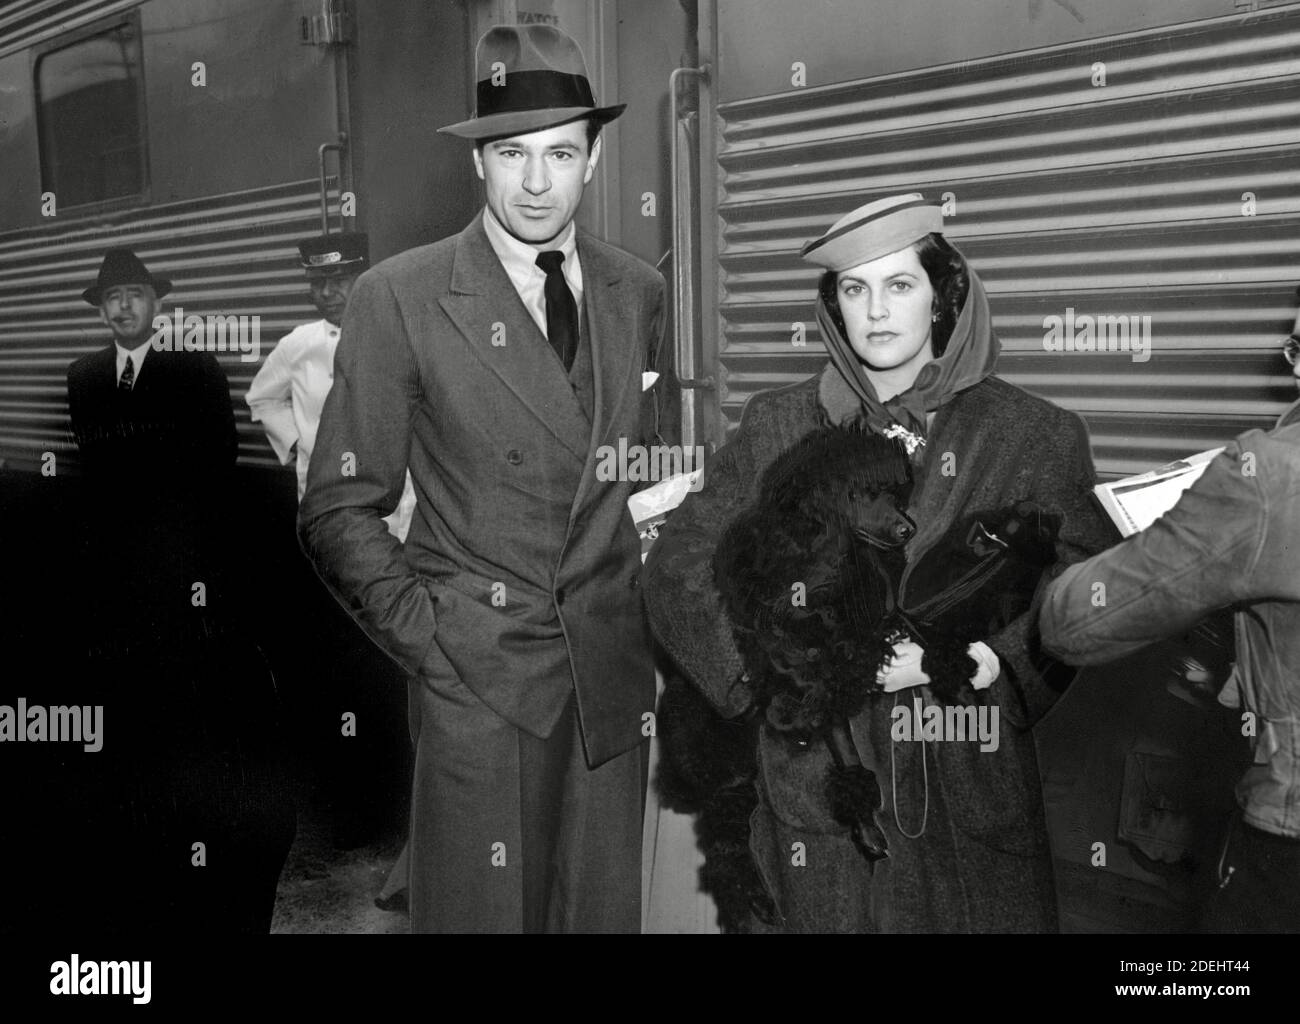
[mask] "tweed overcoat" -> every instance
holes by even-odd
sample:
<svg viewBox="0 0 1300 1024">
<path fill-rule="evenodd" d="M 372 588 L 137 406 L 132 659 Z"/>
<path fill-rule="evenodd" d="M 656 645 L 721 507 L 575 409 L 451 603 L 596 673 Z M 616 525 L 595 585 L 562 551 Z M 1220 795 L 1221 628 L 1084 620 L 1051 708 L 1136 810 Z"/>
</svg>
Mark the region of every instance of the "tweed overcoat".
<svg viewBox="0 0 1300 1024">
<path fill-rule="evenodd" d="M 1060 675 L 1037 651 L 1031 613 L 984 641 L 998 654 L 1002 670 L 985 699 L 1000 712 L 999 745 L 990 752 L 971 742 L 892 742 L 890 735 L 892 696 L 852 722 L 854 743 L 881 785 L 890 857 L 870 868 L 829 813 L 821 789 L 829 754 L 819 743 L 801 751 L 763 731 L 759 744 L 759 804 L 751 822 L 751 850 L 779 910 L 778 927 L 793 931 L 1052 931 L 1057 927 L 1051 865 L 1031 726 L 1059 697 Z M 1114 541 L 1113 530 L 1091 495 L 1094 473 L 1086 428 L 1078 417 L 993 376 L 953 396 L 932 418 L 924 464 L 918 471 L 908 511 L 919 527 L 907 548 L 909 567 L 960 518 L 1028 499 L 1063 517 L 1056 551 L 1061 565 L 1078 561 Z M 762 473 L 777 455 L 810 430 L 849 415 L 834 366 L 788 388 L 756 394 L 747 406 L 737 436 L 707 464 L 703 489 L 687 498 L 664 527 L 647 563 L 645 596 L 654 634 L 676 663 L 726 717 L 740 714 L 750 702 L 732 633 L 713 582 L 712 553 L 732 518 L 755 500 Z M 934 704 L 928 687 L 900 692 L 897 703 L 909 706 L 915 696 Z"/>
</svg>

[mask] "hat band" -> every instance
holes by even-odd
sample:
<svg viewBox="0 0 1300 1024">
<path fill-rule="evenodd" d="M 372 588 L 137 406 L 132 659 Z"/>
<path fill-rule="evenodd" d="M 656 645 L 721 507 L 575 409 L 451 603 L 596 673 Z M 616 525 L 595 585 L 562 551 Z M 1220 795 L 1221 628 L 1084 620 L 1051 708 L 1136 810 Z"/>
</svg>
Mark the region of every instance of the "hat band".
<svg viewBox="0 0 1300 1024">
<path fill-rule="evenodd" d="M 583 75 L 571 74 L 548 70 L 506 72 L 504 84 L 497 84 L 490 78 L 477 83 L 476 118 L 482 118 L 501 113 L 552 108 L 581 107 L 596 107 L 589 80 Z"/>
<path fill-rule="evenodd" d="M 904 248 L 931 233 L 942 233 L 944 225 L 940 207 L 930 202 L 912 201 L 860 218 L 806 245 L 800 254 L 804 260 L 837 272 L 866 263 Z"/>
<path fill-rule="evenodd" d="M 803 255 L 808 255 L 827 243 L 859 229 L 875 221 L 898 214 L 903 211 L 919 207 L 928 206 L 938 209 L 937 204 L 923 199 L 919 199 L 886 208 L 844 226 L 825 235 L 804 247 Z"/>
</svg>

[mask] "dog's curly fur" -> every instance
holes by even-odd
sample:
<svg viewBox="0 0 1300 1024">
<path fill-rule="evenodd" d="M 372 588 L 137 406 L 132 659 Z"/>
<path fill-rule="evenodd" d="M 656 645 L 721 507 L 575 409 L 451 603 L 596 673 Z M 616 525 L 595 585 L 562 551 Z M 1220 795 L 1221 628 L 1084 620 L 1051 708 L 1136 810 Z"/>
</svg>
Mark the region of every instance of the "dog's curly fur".
<svg viewBox="0 0 1300 1024">
<path fill-rule="evenodd" d="M 668 806 L 698 815 L 697 832 L 706 860 L 700 886 L 714 896 L 724 930 L 747 931 L 752 915 L 770 923 L 778 917 L 749 852 L 749 818 L 758 801 L 756 751 L 758 730 L 763 724 L 792 743 L 827 742 L 834 759 L 823 792 L 829 808 L 869 859 L 881 855 L 885 837 L 874 821 L 881 794 L 872 772 L 843 758 L 843 725 L 880 692 L 874 683 L 900 633 L 911 635 L 925 650 L 923 663 L 934 697 L 948 704 L 976 699 L 969 682 L 977 667 L 965 650 L 1026 609 L 1043 566 L 1053 562 L 1056 520 L 1027 503 L 957 524 L 911 568 L 904 608 L 899 606 L 905 544 L 916 528 L 905 513 L 911 489 L 911 466 L 901 445 L 860 428 L 829 426 L 813 431 L 772 463 L 761 479 L 758 501 L 731 522 L 714 554 L 715 582 L 738 645 L 752 702 L 740 719 L 725 720 L 683 680 L 671 678 L 660 702 L 659 731 L 664 750 L 657 782 Z"/>
<path fill-rule="evenodd" d="M 909 464 L 902 445 L 856 427 L 828 427 L 810 433 L 777 459 L 763 476 L 758 503 L 735 520 L 721 538 L 714 557 L 715 584 L 732 623 L 755 702 L 773 728 L 797 740 L 809 740 L 831 720 L 851 718 L 863 708 L 877 672 L 888 658 L 899 623 L 893 617 L 904 562 L 903 545 L 916 530 L 903 511 L 911 488 Z"/>
</svg>

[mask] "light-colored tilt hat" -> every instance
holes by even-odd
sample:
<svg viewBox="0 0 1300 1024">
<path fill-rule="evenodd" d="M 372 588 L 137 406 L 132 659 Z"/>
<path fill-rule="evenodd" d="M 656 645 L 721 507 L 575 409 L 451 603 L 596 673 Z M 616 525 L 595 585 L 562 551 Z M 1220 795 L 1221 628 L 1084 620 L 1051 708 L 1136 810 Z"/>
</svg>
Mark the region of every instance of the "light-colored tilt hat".
<svg viewBox="0 0 1300 1024">
<path fill-rule="evenodd" d="M 928 201 L 918 192 L 876 200 L 859 207 L 838 220 L 819 238 L 806 244 L 800 252 L 804 260 L 837 272 L 857 266 L 902 249 L 933 232 L 943 232 L 943 218 L 938 205 Z"/>
<path fill-rule="evenodd" d="M 543 130 L 590 116 L 603 124 L 621 115 L 627 104 L 597 108 L 583 56 L 577 42 L 561 30 L 545 25 L 493 26 L 479 40 L 476 51 L 476 108 L 474 117 L 442 128 L 438 131 L 475 140 Z"/>
</svg>

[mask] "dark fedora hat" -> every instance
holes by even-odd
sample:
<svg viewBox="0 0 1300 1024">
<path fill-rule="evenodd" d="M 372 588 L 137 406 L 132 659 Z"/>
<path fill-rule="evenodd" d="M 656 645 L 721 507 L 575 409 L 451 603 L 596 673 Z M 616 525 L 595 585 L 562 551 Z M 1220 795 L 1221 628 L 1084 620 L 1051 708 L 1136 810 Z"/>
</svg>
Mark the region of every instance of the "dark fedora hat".
<svg viewBox="0 0 1300 1024">
<path fill-rule="evenodd" d="M 124 248 L 113 248 L 106 252 L 95 284 L 82 292 L 83 300 L 94 306 L 100 306 L 102 293 L 106 289 L 117 285 L 136 284 L 150 285 L 159 299 L 171 289 L 172 283 L 169 279 L 155 278 L 132 250 Z"/>
<path fill-rule="evenodd" d="M 621 115 L 627 104 L 598 107 L 593 95 L 583 55 L 575 39 L 549 25 L 494 26 L 483 35 L 476 48 L 476 109 L 473 118 L 438 129 L 445 133 L 476 140 L 537 131 L 589 117 L 603 125 Z"/>
<path fill-rule="evenodd" d="M 304 240 L 298 246 L 301 265 L 309 277 L 328 276 L 341 273 L 357 274 L 368 267 L 368 235 L 360 232 L 340 232 Z"/>
</svg>

